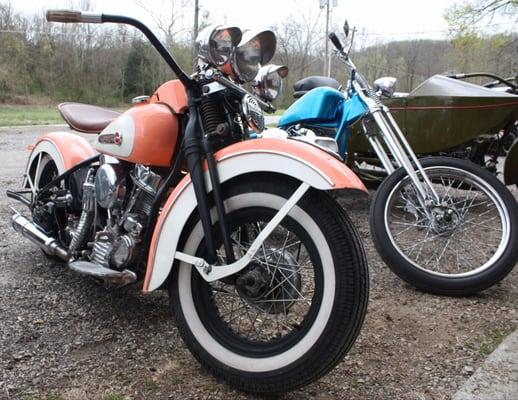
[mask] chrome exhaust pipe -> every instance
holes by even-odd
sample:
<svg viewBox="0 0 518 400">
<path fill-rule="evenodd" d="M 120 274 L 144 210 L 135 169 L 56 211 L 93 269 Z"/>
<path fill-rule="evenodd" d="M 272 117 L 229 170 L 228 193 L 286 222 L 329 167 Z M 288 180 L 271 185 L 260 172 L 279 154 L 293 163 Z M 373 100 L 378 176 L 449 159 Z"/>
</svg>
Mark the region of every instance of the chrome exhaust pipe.
<svg viewBox="0 0 518 400">
<path fill-rule="evenodd" d="M 70 257 L 66 249 L 55 239 L 47 235 L 33 222 L 24 217 L 20 214 L 16 212 L 11 219 L 13 228 L 38 246 L 49 255 L 58 257 L 64 261 L 68 261 Z"/>
</svg>

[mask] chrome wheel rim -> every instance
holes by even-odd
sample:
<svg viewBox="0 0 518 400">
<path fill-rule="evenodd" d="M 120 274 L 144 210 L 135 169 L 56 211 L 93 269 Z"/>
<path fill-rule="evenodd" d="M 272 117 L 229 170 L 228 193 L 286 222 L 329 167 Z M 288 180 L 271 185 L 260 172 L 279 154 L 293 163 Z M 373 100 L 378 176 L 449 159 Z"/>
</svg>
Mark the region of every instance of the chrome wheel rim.
<svg viewBox="0 0 518 400">
<path fill-rule="evenodd" d="M 402 256 L 415 267 L 433 275 L 452 278 L 462 278 L 475 275 L 491 267 L 501 256 L 507 247 L 510 236 L 510 218 L 503 201 L 493 187 L 475 174 L 458 168 L 443 166 L 435 166 L 424 168 L 440 198 L 440 204 L 429 207 L 427 212 L 420 206 L 408 175 L 394 187 L 388 197 L 384 212 L 384 221 L 391 243 Z M 446 212 L 451 214 L 451 220 L 445 222 L 443 216 Z"/>
</svg>

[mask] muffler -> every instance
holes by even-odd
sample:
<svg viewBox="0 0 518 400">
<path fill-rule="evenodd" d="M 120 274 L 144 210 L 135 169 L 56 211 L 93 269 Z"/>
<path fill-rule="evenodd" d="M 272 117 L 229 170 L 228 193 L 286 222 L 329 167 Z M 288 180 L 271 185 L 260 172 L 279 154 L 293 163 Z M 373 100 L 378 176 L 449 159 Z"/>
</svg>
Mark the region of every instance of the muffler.
<svg viewBox="0 0 518 400">
<path fill-rule="evenodd" d="M 38 246 L 46 253 L 51 256 L 56 256 L 65 261 L 68 261 L 70 257 L 66 249 L 55 239 L 49 236 L 45 233 L 33 222 L 24 217 L 20 214 L 16 212 L 11 219 L 13 228 Z"/>
</svg>

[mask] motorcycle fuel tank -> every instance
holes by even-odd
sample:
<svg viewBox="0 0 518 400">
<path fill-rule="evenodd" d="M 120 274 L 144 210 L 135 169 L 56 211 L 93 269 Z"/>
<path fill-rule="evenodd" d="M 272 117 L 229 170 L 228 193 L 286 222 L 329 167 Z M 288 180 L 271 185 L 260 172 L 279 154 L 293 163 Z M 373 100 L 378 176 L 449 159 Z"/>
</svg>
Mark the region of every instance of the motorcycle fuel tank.
<svg viewBox="0 0 518 400">
<path fill-rule="evenodd" d="M 165 167 L 170 165 L 176 145 L 179 128 L 178 118 L 171 112 L 167 106 L 159 104 L 146 104 L 135 106 L 125 112 L 107 126 L 98 136 L 95 142 L 94 147 L 98 152 L 137 164 Z"/>
<path fill-rule="evenodd" d="M 289 107 L 279 121 L 278 126 L 284 127 L 300 123 L 333 123 L 338 124 L 341 120 L 341 106 L 345 99 L 344 95 L 336 89 L 325 87 L 318 87 L 308 92 Z"/>
</svg>

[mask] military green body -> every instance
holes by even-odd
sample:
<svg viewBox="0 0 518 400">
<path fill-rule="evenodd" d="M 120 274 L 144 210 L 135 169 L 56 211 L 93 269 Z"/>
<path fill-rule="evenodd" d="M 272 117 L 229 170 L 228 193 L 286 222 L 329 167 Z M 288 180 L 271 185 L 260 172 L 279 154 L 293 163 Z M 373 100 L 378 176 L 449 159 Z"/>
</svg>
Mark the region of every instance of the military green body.
<svg viewBox="0 0 518 400">
<path fill-rule="evenodd" d="M 387 105 L 406 137 L 415 153 L 422 155 L 451 150 L 476 138 L 483 134 L 490 133 L 495 133 L 514 121 L 518 120 L 518 96 L 492 90 L 477 85 L 437 75 L 426 81 L 405 97 L 395 97 L 382 101 Z M 362 130 L 361 125 L 357 124 L 353 129 L 348 144 L 348 152 L 357 153 L 370 153 L 372 150 Z"/>
</svg>

